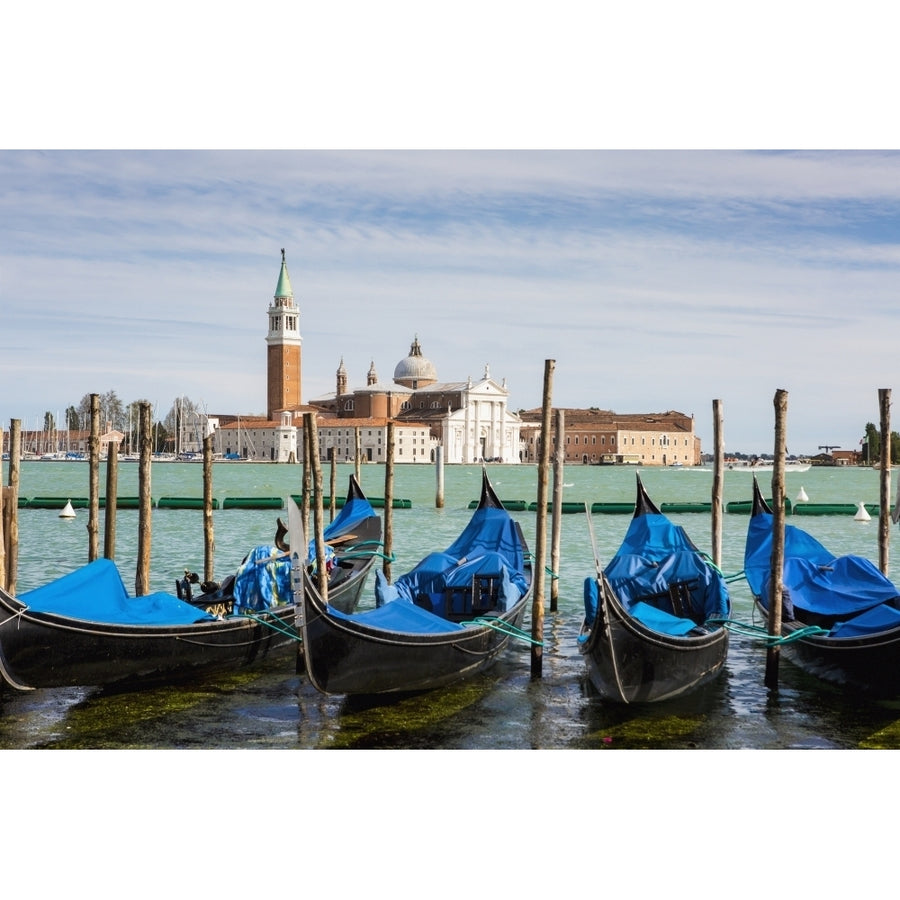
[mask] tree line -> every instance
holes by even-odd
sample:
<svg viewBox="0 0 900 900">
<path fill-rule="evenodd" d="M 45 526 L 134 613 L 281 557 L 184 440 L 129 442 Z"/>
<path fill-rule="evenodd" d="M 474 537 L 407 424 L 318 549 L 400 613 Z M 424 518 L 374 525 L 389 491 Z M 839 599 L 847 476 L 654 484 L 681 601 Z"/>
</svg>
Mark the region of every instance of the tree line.
<svg viewBox="0 0 900 900">
<path fill-rule="evenodd" d="M 154 421 L 152 439 L 152 452 L 157 453 L 172 450 L 177 446 L 176 435 L 189 433 L 193 439 L 195 431 L 205 433 L 205 414 L 200 405 L 185 396 L 175 398 L 165 416 Z M 99 395 L 100 431 L 116 430 L 125 434 L 120 451 L 127 453 L 138 452 L 138 429 L 140 418 L 140 404 L 151 402 L 141 398 L 125 404 L 113 389 Z M 91 394 L 85 394 L 78 404 L 66 407 L 62 424 L 57 424 L 55 415 L 48 411 L 44 413 L 43 431 L 48 437 L 61 431 L 76 432 L 88 432 L 91 426 Z"/>
</svg>

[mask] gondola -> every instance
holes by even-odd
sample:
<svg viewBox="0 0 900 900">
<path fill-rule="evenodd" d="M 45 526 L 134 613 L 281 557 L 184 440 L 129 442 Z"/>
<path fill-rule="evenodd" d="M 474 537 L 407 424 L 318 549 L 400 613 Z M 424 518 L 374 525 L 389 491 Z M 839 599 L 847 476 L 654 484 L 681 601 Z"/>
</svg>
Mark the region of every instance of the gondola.
<svg viewBox="0 0 900 900">
<path fill-rule="evenodd" d="M 604 700 L 625 704 L 658 702 L 684 695 L 715 679 L 724 666 L 729 644 L 725 621 L 730 615 L 731 603 L 727 585 L 720 571 L 699 551 L 682 527 L 674 524 L 653 504 L 637 475 L 637 499 L 634 512 L 622 544 L 605 569 L 600 566 L 589 517 L 597 574 L 584 579 L 585 616 L 577 644 L 587 663 L 590 681 Z"/>
<path fill-rule="evenodd" d="M 297 641 L 290 555 L 276 546 L 265 545 L 250 552 L 235 575 L 220 587 L 189 597 L 163 592 L 130 597 L 113 560 L 98 559 L 48 584 L 15 597 L 0 589 L 0 675 L 5 683 L 18 690 L 67 686 L 119 686 L 129 689 L 180 681 L 239 669 L 278 653 L 296 654 Z M 334 553 L 329 578 L 335 600 L 350 612 L 354 609 L 367 576 L 378 555 L 381 521 L 360 491 L 356 502 L 345 507 L 329 528 Z"/>
<path fill-rule="evenodd" d="M 307 677 L 312 685 L 325 694 L 368 695 L 416 693 L 448 685 L 487 669 L 518 633 L 534 586 L 528 549 L 519 524 L 507 513 L 483 470 L 481 499 L 466 528 L 446 551 L 431 553 L 390 585 L 381 570 L 375 570 L 375 607 L 348 616 L 324 602 L 308 574 L 303 572 L 302 597 L 298 599 L 299 621 Z"/>
<path fill-rule="evenodd" d="M 883 697 L 900 696 L 900 596 L 897 588 L 868 558 L 852 555 L 836 557 L 817 540 L 798 526 L 785 525 L 781 626 L 783 654 L 802 669 L 829 682 Z M 754 478 L 752 511 L 747 533 L 744 564 L 745 574 L 758 610 L 768 621 L 773 537 L 773 513 Z"/>
</svg>

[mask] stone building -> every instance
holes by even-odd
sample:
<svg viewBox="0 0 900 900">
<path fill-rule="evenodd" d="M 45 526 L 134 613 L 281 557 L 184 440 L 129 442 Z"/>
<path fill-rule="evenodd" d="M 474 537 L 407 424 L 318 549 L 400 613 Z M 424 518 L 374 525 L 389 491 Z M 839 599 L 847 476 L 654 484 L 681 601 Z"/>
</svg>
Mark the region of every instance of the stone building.
<svg viewBox="0 0 900 900">
<path fill-rule="evenodd" d="M 651 414 L 618 414 L 609 410 L 591 409 L 564 409 L 563 414 L 565 449 L 564 458 L 566 463 L 593 465 L 631 464 L 645 466 L 696 466 L 702 463 L 700 440 L 694 433 L 694 417 L 675 411 Z M 540 450 L 541 409 L 522 411 L 523 458 L 531 463 L 539 460 Z M 555 452 L 555 436 L 551 454 Z"/>
</svg>

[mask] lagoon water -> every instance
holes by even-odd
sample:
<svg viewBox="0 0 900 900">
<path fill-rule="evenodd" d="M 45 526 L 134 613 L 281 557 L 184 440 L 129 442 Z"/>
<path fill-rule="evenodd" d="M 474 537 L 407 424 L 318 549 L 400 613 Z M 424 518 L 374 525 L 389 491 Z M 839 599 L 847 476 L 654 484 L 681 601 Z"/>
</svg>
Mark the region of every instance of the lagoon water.
<svg viewBox="0 0 900 900">
<path fill-rule="evenodd" d="M 0 693 L 0 748 L 415 749 L 682 749 L 900 748 L 900 703 L 859 698 L 811 678 L 782 658 L 778 692 L 764 688 L 765 649 L 757 639 L 733 633 L 726 671 L 711 687 L 688 699 L 644 708 L 623 708 L 602 703 L 593 692 L 575 642 L 581 622 L 583 580 L 593 572 L 593 554 L 584 513 L 562 515 L 558 611 L 550 611 L 548 581 L 542 678 L 531 678 L 529 644 L 517 642 L 487 674 L 455 687 L 417 697 L 373 703 L 320 695 L 289 665 L 270 663 L 210 682 L 124 693 L 85 688 Z M 428 551 L 445 547 L 467 522 L 480 485 L 479 467 L 449 466 L 444 469 L 444 508 L 435 508 L 436 474 L 433 466 L 397 466 L 393 496 L 411 500 L 411 508 L 393 510 L 394 574 L 402 573 Z M 21 509 L 18 591 L 31 589 L 87 561 L 87 510 L 78 510 L 75 520 L 60 519 L 57 510 Z M 185 568 L 203 572 L 202 513 L 198 510 L 154 509 L 152 517 L 152 589 L 169 591 Z M 214 513 L 216 578 L 232 573 L 250 547 L 273 540 L 277 510 L 218 509 Z M 220 462 L 213 467 L 213 494 L 219 498 L 285 496 L 300 492 L 301 466 Z M 829 469 L 787 474 L 787 495 L 793 500 L 803 488 L 812 503 L 878 503 L 880 478 L 874 469 Z M 634 501 L 636 472 L 633 468 L 567 466 L 563 499 L 587 502 Z M 842 515 L 804 517 L 801 524 L 835 553 L 853 552 L 878 560 L 878 516 L 865 523 Z M 83 462 L 23 462 L 20 496 L 88 496 L 88 466 Z M 712 473 L 708 469 L 641 469 L 644 485 L 656 503 L 710 500 Z M 153 463 L 152 497 L 202 497 L 202 466 L 189 463 Z M 536 467 L 493 465 L 488 472 L 501 499 L 533 501 L 536 497 Z M 127 586 L 133 589 L 137 540 L 137 510 L 118 510 L 116 560 Z M 747 516 L 724 515 L 722 569 L 729 575 L 741 572 Z M 615 552 L 627 526 L 627 515 L 594 514 L 593 520 L 601 562 Z M 674 515 L 703 551 L 711 548 L 711 521 L 707 512 Z M 725 472 L 725 501 L 751 499 L 751 473 L 734 470 Z M 733 582 L 734 619 L 757 626 L 745 580 Z M 362 488 L 371 497 L 384 497 L 384 467 L 369 464 L 361 469 Z M 138 495 L 137 465 L 119 465 L 119 497 Z M 533 550 L 536 513 L 515 513 Z M 341 464 L 336 471 L 336 494 L 344 495 L 352 466 Z M 893 570 L 900 570 L 897 527 L 891 526 Z M 330 470 L 325 468 L 325 493 L 329 493 Z"/>
</svg>

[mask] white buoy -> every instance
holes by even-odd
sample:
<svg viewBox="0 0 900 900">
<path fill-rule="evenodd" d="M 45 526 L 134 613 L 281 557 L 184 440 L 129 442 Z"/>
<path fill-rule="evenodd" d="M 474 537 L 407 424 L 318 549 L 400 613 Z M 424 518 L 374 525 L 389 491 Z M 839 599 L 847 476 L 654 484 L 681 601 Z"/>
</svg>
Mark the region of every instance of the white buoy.
<svg viewBox="0 0 900 900">
<path fill-rule="evenodd" d="M 796 502 L 808 502 L 809 499 L 802 485 L 796 498 Z"/>
<path fill-rule="evenodd" d="M 73 507 L 72 508 L 71 500 L 67 500 L 66 504 L 59 514 L 59 518 L 75 518 L 76 514 Z"/>
<path fill-rule="evenodd" d="M 855 521 L 870 521 L 871 517 L 867 510 L 865 508 L 863 502 L 858 502 L 858 509 L 854 517 Z"/>
</svg>

